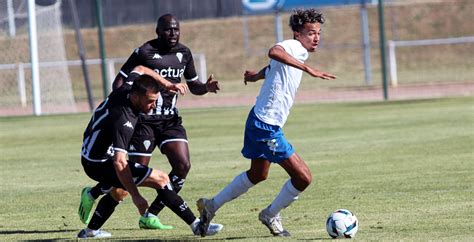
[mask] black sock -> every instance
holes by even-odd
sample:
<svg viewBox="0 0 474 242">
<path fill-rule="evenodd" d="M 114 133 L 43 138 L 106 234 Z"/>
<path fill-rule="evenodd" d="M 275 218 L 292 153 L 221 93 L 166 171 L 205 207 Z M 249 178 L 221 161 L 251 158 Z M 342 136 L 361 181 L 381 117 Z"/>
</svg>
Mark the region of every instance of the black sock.
<svg viewBox="0 0 474 242">
<path fill-rule="evenodd" d="M 161 199 L 161 196 L 157 196 L 150 206 L 148 210 L 147 211 L 155 215 L 159 215 L 158 214 L 165 206 Z M 181 190 L 184 184 L 185 180 L 171 173 L 169 175 L 171 185 L 172 185 L 173 190 L 177 193 Z"/>
<path fill-rule="evenodd" d="M 175 191 L 167 187 L 171 185 L 168 185 L 161 189 L 157 189 L 158 195 L 159 196 L 161 197 L 161 201 L 177 215 L 189 225 L 193 222 L 195 221 L 196 217 L 187 205 L 185 201 L 178 195 L 177 195 Z"/>
<path fill-rule="evenodd" d="M 110 190 L 112 187 L 101 183 L 99 182 L 96 186 L 92 187 L 89 193 L 90 193 L 91 197 L 95 199 L 96 199 L 100 196 L 106 193 L 106 191 Z"/>
<path fill-rule="evenodd" d="M 93 215 L 87 227 L 90 229 L 97 230 L 103 226 L 103 225 L 108 219 L 112 214 L 114 212 L 115 208 L 115 207 L 120 203 L 115 200 L 114 200 L 110 194 L 108 194 L 101 198 Z"/>
</svg>

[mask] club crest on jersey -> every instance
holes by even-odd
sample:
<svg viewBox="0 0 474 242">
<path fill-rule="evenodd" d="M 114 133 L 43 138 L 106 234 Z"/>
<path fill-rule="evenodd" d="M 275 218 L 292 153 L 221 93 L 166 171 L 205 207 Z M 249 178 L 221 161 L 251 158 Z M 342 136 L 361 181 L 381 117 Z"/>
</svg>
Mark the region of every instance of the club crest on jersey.
<svg viewBox="0 0 474 242">
<path fill-rule="evenodd" d="M 145 140 L 143 143 L 143 144 L 146 149 L 147 150 L 148 150 L 151 144 L 150 140 Z"/>
<path fill-rule="evenodd" d="M 177 52 L 176 55 L 176 56 L 178 59 L 180 63 L 181 63 L 183 55 L 181 52 Z"/>
<path fill-rule="evenodd" d="M 162 56 L 157 53 L 155 53 L 152 58 L 153 59 L 162 59 Z"/>
<path fill-rule="evenodd" d="M 132 129 L 133 129 L 133 126 L 131 122 L 129 121 L 128 121 L 124 123 L 123 126 L 128 127 Z"/>
</svg>

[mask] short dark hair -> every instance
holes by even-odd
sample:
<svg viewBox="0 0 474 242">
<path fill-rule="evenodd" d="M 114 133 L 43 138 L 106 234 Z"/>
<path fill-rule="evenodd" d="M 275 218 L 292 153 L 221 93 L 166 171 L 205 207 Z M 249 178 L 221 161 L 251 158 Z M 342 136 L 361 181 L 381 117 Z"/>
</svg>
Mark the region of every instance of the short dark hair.
<svg viewBox="0 0 474 242">
<path fill-rule="evenodd" d="M 297 32 L 301 31 L 304 27 L 305 22 L 306 23 L 318 23 L 322 24 L 326 21 L 325 20 L 321 12 L 320 11 L 313 8 L 309 8 L 311 9 L 295 9 L 294 8 L 293 13 L 290 17 L 289 21 L 289 25 L 293 31 Z"/>
<path fill-rule="evenodd" d="M 146 91 L 151 91 L 155 93 L 157 93 L 160 91 L 160 87 L 156 80 L 152 77 L 148 75 L 144 74 L 146 75 L 142 75 L 135 80 L 134 81 L 132 85 L 131 92 L 132 93 L 136 93 L 140 95 L 144 95 L 148 92 Z"/>
</svg>

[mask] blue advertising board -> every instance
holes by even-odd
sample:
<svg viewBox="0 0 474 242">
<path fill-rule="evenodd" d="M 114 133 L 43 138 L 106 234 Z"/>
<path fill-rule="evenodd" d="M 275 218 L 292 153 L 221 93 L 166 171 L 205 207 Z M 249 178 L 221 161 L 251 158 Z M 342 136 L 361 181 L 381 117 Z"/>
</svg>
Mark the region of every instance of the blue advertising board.
<svg viewBox="0 0 474 242">
<path fill-rule="evenodd" d="M 242 0 L 243 9 L 245 14 L 255 14 L 271 12 L 280 11 L 288 11 L 297 8 L 318 7 L 331 6 L 346 5 L 350 5 L 366 3 L 373 3 L 373 0 Z"/>
</svg>

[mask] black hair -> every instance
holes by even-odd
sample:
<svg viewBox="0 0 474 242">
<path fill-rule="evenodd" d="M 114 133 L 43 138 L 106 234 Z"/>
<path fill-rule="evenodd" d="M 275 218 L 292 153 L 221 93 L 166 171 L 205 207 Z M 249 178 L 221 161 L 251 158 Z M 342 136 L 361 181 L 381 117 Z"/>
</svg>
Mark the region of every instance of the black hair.
<svg viewBox="0 0 474 242">
<path fill-rule="evenodd" d="M 132 93 L 136 93 L 139 95 L 145 95 L 148 91 L 152 91 L 153 93 L 157 93 L 160 91 L 160 87 L 158 83 L 157 83 L 155 79 L 148 75 L 142 75 L 135 80 L 134 81 L 132 85 L 131 92 Z"/>
<path fill-rule="evenodd" d="M 297 9 L 293 10 L 293 14 L 290 17 L 289 21 L 289 25 L 293 31 L 298 32 L 299 32 L 304 28 L 304 24 L 307 23 L 318 23 L 322 24 L 326 21 L 325 20 L 321 12 L 320 11 L 313 8 L 309 8 L 311 9 Z"/>
</svg>

